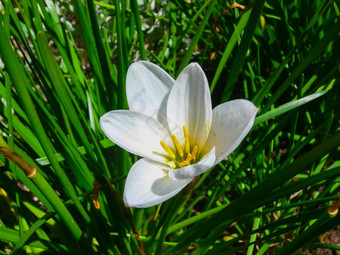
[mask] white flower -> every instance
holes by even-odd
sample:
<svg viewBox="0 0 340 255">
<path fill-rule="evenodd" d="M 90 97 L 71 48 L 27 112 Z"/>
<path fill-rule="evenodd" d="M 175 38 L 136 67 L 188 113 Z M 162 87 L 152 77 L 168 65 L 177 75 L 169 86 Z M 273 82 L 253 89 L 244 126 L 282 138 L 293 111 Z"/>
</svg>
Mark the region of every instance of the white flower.
<svg viewBox="0 0 340 255">
<path fill-rule="evenodd" d="M 235 100 L 219 105 L 212 110 L 210 93 L 207 79 L 201 67 L 196 63 L 189 64 L 175 80 L 159 67 L 149 62 L 140 61 L 131 65 L 127 74 L 126 88 L 129 110 L 117 110 L 109 112 L 102 116 L 100 120 L 101 128 L 113 142 L 129 152 L 143 158 L 133 165 L 127 177 L 124 193 L 124 200 L 127 206 L 144 208 L 156 205 L 174 196 L 186 186 L 194 177 L 203 173 L 220 162 L 236 148 L 251 129 L 258 109 L 248 100 Z"/>
</svg>

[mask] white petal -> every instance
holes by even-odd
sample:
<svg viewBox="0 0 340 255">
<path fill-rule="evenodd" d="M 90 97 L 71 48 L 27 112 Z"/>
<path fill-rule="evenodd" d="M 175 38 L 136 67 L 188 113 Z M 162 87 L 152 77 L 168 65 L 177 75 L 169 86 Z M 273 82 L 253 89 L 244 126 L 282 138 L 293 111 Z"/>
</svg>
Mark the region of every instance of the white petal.
<svg viewBox="0 0 340 255">
<path fill-rule="evenodd" d="M 178 169 L 170 169 L 169 172 L 169 176 L 172 178 L 176 180 L 180 180 L 190 178 L 192 178 L 201 174 L 205 172 L 209 169 L 215 165 L 215 158 L 216 160 L 215 152 L 215 148 L 212 148 L 210 152 L 206 155 L 204 156 L 202 160 L 195 164 L 191 165 Z"/>
<path fill-rule="evenodd" d="M 174 79 L 162 69 L 151 62 L 144 61 L 140 61 L 132 64 L 128 69 L 126 81 L 126 90 L 129 109 L 135 111 L 145 114 L 161 121 L 166 118 L 166 103 L 168 94 L 174 83 Z"/>
<path fill-rule="evenodd" d="M 175 82 L 168 99 L 167 112 L 168 123 L 170 131 L 180 137 L 183 146 L 182 127 L 184 125 L 188 129 L 189 139 L 197 145 L 200 150 L 205 143 L 208 136 L 211 125 L 212 112 L 211 99 L 207 78 L 200 66 L 196 63 L 192 63 L 183 70 Z"/>
<path fill-rule="evenodd" d="M 125 185 L 124 194 L 124 200 L 127 206 L 134 207 L 143 208 L 153 206 L 161 203 L 172 197 L 182 190 L 193 179 L 178 180 L 174 180 L 168 177 L 167 173 L 168 167 L 146 159 L 141 159 L 134 164 L 131 169 L 127 177 Z"/>
<path fill-rule="evenodd" d="M 253 126 L 254 120 L 258 110 L 253 103 L 247 100 L 240 99 L 238 100 L 234 100 L 217 106 L 213 111 L 213 117 L 211 129 L 207 142 L 205 146 L 204 151 L 208 151 L 215 146 L 216 150 L 216 164 L 225 158 L 232 152 L 234 151 L 248 133 Z"/>
<path fill-rule="evenodd" d="M 166 128 L 163 125 L 153 118 L 138 112 L 123 110 L 115 110 L 107 113 L 101 117 L 100 124 L 102 129 L 109 139 L 110 139 L 119 146 L 133 154 L 161 162 L 165 162 L 165 156 L 168 156 L 161 146 L 159 141 L 163 140 L 166 144 L 172 144 Z"/>
</svg>

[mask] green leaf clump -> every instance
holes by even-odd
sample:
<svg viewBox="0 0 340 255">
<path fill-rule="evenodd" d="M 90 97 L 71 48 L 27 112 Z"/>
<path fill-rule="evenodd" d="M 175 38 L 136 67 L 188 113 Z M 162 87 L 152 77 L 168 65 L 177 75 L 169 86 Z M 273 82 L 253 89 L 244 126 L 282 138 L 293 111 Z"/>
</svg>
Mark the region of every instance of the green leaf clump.
<svg viewBox="0 0 340 255">
<path fill-rule="evenodd" d="M 340 247 L 335 237 L 340 230 L 340 192 L 340 150 L 340 97 L 339 4 L 332 0 L 280 1 L 253 0 L 249 1 L 194 0 L 156 1 L 26 0 L 18 1 L 0 0 L 0 254 L 7 254 L 259 254 L 309 254 L 317 249 L 339 251 Z M 175 78 L 191 62 L 198 62 L 206 73 L 214 106 L 239 97 L 252 101 L 259 109 L 252 131 L 229 158 L 211 169 L 173 198 L 158 206 L 142 209 L 126 207 L 122 199 L 126 176 L 137 158 L 117 146 L 107 138 L 100 128 L 99 119 L 104 113 L 116 109 L 128 109 L 125 85 L 128 67 L 136 60 L 148 60 L 163 68 Z"/>
</svg>

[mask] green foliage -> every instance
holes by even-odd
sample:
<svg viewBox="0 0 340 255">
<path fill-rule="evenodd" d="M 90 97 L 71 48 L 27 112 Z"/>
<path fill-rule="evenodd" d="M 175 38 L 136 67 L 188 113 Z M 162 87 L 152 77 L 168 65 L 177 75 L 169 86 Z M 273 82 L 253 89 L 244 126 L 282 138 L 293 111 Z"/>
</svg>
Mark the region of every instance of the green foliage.
<svg viewBox="0 0 340 255">
<path fill-rule="evenodd" d="M 151 1 L 31 0 L 16 1 L 0 0 L 0 150 L 0 162 L 0 254 L 50 253 L 63 254 L 144 254 L 173 254 L 291 254 L 299 250 L 301 255 L 306 249 L 323 248 L 339 250 L 338 244 L 324 244 L 319 237 L 340 225 L 340 216 L 334 211 L 339 205 L 340 168 L 339 153 L 340 138 L 339 127 L 340 108 L 339 75 L 340 12 L 338 4 L 332 0 L 274 1 L 255 0 L 238 2 L 214 0 L 204 1 Z M 155 63 L 176 77 L 189 62 L 197 61 L 206 73 L 209 81 L 214 105 L 236 98 L 250 99 L 260 109 L 252 131 L 228 159 L 202 175 L 189 197 L 188 190 L 158 207 L 139 209 L 125 207 L 122 198 L 125 177 L 136 158 L 121 149 L 106 138 L 99 126 L 99 119 L 105 112 L 115 109 L 127 109 L 125 86 L 126 72 L 132 61 L 145 59 Z M 38 172 L 29 177 L 15 164 L 5 158 L 4 148 L 11 148 Z"/>
</svg>

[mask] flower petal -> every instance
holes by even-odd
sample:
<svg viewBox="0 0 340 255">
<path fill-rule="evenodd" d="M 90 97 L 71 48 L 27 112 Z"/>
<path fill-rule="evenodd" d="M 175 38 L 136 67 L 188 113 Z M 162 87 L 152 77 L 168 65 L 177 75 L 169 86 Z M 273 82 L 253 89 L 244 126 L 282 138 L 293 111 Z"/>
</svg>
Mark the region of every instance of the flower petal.
<svg viewBox="0 0 340 255">
<path fill-rule="evenodd" d="M 180 74 L 170 92 L 167 107 L 167 118 L 170 131 L 180 137 L 182 145 L 184 141 L 183 137 L 182 126 L 184 126 L 188 129 L 189 139 L 194 142 L 199 147 L 199 152 L 205 143 L 208 136 L 211 125 L 212 113 L 211 98 L 207 79 L 201 67 L 196 63 L 191 63 Z"/>
<path fill-rule="evenodd" d="M 167 171 L 168 167 L 146 159 L 141 159 L 134 164 L 131 169 L 127 177 L 125 185 L 124 194 L 124 200 L 127 206 L 134 207 L 143 208 L 153 206 L 161 203 L 172 197 L 182 190 L 193 179 L 178 180 L 174 180 L 168 177 Z"/>
<path fill-rule="evenodd" d="M 248 133 L 253 126 L 254 120 L 258 110 L 253 103 L 248 100 L 238 99 L 219 105 L 213 109 L 213 117 L 211 129 L 207 142 L 205 146 L 204 151 L 208 151 L 215 146 L 216 150 L 216 160 L 215 164 L 219 163 L 223 159 L 232 152 L 234 151 Z"/>
<path fill-rule="evenodd" d="M 165 162 L 166 153 L 159 143 L 162 139 L 166 144 L 171 144 L 171 139 L 168 134 L 166 129 L 163 125 L 153 118 L 138 112 L 123 110 L 115 110 L 107 113 L 101 117 L 100 124 L 102 129 L 109 139 L 110 139 L 119 146 L 133 154 L 161 162 Z"/>
<path fill-rule="evenodd" d="M 169 169 L 169 177 L 175 180 L 180 180 L 190 178 L 192 178 L 201 174 L 205 172 L 209 169 L 215 165 L 215 158 L 216 160 L 215 152 L 215 148 L 213 147 L 210 152 L 206 155 L 204 156 L 202 160 L 195 164 L 191 165 L 178 169 Z"/>
<path fill-rule="evenodd" d="M 135 111 L 140 112 L 159 120 L 166 119 L 166 99 L 174 83 L 174 79 L 162 69 L 151 62 L 143 61 L 138 61 L 130 66 L 127 73 L 126 84 L 126 90 L 129 109 Z"/>
</svg>

